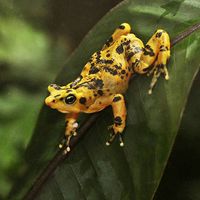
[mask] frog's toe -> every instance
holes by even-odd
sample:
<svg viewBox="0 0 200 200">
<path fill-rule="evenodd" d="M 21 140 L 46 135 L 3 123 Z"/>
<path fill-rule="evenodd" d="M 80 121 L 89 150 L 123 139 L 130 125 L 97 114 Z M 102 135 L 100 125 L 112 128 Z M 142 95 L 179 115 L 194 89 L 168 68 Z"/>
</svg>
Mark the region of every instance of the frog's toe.
<svg viewBox="0 0 200 200">
<path fill-rule="evenodd" d="M 59 149 L 62 149 L 64 145 L 61 143 L 59 145 Z"/>
<path fill-rule="evenodd" d="M 72 125 L 74 129 L 77 129 L 78 127 L 78 123 L 76 122 L 74 123 L 72 124 L 74 125 Z"/>
<path fill-rule="evenodd" d="M 111 143 L 108 141 L 106 142 L 106 146 L 110 146 Z"/>
<path fill-rule="evenodd" d="M 77 132 L 75 130 L 73 133 L 73 136 L 77 136 Z"/>
<path fill-rule="evenodd" d="M 123 139 L 121 134 L 119 134 L 119 138 L 120 146 L 123 147 L 124 145 Z"/>
<path fill-rule="evenodd" d="M 108 131 L 112 131 L 113 133 L 113 125 L 109 125 L 108 127 Z"/>
<path fill-rule="evenodd" d="M 120 146 L 123 147 L 124 145 L 124 144 L 121 133 L 120 132 L 116 133 L 115 134 L 114 129 L 110 135 L 110 136 L 109 140 L 106 142 L 106 146 L 110 146 L 112 142 L 113 142 L 117 135 L 119 138 Z"/>
<path fill-rule="evenodd" d="M 114 128 L 113 129 L 114 125 L 109 125 L 108 128 L 108 130 L 110 134 L 109 133 L 110 137 L 114 137 L 112 136 L 115 135 Z"/>
<path fill-rule="evenodd" d="M 113 128 L 113 125 L 109 125 L 111 126 L 108 126 L 108 129 L 110 133 L 110 137 L 108 141 L 106 142 L 106 146 L 110 146 L 110 145 L 113 141 L 114 140 L 116 135 Z"/>
<path fill-rule="evenodd" d="M 64 149 L 63 154 L 67 155 L 66 154 L 71 151 L 70 147 L 68 146 Z"/>
<path fill-rule="evenodd" d="M 59 147 L 61 149 L 62 149 L 66 142 L 66 138 L 65 138 L 60 142 Z"/>
</svg>

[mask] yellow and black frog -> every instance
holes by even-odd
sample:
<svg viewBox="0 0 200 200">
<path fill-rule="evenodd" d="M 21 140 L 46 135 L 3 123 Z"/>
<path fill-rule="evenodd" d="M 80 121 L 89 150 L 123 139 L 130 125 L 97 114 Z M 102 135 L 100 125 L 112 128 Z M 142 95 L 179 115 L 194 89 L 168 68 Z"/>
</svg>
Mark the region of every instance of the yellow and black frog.
<svg viewBox="0 0 200 200">
<path fill-rule="evenodd" d="M 77 134 L 76 130 L 78 126 L 77 120 L 79 112 L 90 113 L 98 112 L 111 105 L 113 110 L 114 119 L 114 123 L 111 128 L 113 131 L 112 137 L 105 143 L 109 146 L 117 134 L 119 136 L 120 146 L 124 145 L 121 135 L 125 127 L 126 115 L 126 107 L 124 97 L 123 95 L 127 89 L 129 81 L 134 73 L 152 75 L 152 80 L 150 85 L 149 94 L 151 94 L 154 86 L 159 76 L 163 74 L 167 81 L 169 78 L 168 71 L 166 65 L 170 55 L 170 41 L 169 36 L 165 30 L 157 30 L 149 40 L 146 45 L 131 32 L 131 26 L 127 23 L 123 23 L 116 29 L 110 38 L 105 44 L 101 50 L 94 53 L 84 67 L 79 77 L 65 86 L 59 86 L 55 84 L 48 85 L 48 90 L 51 94 L 45 99 L 45 103 L 52 108 L 66 114 L 66 129 L 65 133 L 67 146 L 65 153 L 70 150 L 70 138 Z"/>
</svg>

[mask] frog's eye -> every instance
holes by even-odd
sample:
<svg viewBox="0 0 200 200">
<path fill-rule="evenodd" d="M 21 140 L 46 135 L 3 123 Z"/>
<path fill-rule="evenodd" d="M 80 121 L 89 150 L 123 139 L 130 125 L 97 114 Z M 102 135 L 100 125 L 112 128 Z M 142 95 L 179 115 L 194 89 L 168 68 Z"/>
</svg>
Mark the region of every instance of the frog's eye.
<svg viewBox="0 0 200 200">
<path fill-rule="evenodd" d="M 76 99 L 75 95 L 71 94 L 68 95 L 68 96 L 64 98 L 64 102 L 67 104 L 73 104 L 76 100 Z"/>
</svg>

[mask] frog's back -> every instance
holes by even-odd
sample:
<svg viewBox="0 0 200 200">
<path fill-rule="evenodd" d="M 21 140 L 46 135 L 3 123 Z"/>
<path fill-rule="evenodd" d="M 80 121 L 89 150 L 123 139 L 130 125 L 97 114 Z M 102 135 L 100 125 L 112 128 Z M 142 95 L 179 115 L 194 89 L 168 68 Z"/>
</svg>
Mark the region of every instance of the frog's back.
<svg viewBox="0 0 200 200">
<path fill-rule="evenodd" d="M 92 55 L 89 61 L 85 66 L 81 74 L 83 76 L 92 77 L 95 75 L 103 81 L 104 85 L 104 90 L 108 90 L 109 89 L 111 93 L 123 93 L 127 90 L 129 80 L 132 75 L 133 74 L 132 69 L 128 62 L 124 48 L 124 42 L 123 45 L 121 40 L 117 40 L 113 45 L 95 53 Z M 131 42 L 125 38 L 124 39 L 125 45 L 127 45 Z"/>
</svg>

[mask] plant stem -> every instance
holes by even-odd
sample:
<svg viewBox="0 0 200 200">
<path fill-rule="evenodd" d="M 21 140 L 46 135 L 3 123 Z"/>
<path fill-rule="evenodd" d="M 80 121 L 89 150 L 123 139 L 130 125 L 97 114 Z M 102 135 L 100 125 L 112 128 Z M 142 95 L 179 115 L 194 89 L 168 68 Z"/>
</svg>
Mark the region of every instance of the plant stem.
<svg viewBox="0 0 200 200">
<path fill-rule="evenodd" d="M 177 44 L 177 43 L 181 41 L 191 34 L 195 31 L 198 31 L 196 30 L 200 29 L 200 23 L 196 24 L 192 26 L 183 32 L 181 33 L 177 36 L 171 41 L 171 47 L 172 47 Z"/>
</svg>

